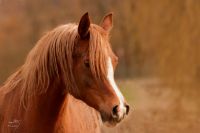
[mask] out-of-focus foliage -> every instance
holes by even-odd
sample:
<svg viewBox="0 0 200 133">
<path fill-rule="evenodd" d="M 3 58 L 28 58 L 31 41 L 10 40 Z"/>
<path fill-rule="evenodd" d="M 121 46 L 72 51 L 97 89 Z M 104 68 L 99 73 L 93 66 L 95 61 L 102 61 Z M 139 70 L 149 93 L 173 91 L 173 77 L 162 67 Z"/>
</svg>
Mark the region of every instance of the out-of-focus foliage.
<svg viewBox="0 0 200 133">
<path fill-rule="evenodd" d="M 102 17 L 108 12 L 113 11 L 114 13 L 114 27 L 111 34 L 111 41 L 115 52 L 120 58 L 120 62 L 116 74 L 117 77 L 130 77 L 161 76 L 171 80 L 178 80 L 178 82 L 199 80 L 200 76 L 200 38 L 200 17 L 199 13 L 200 5 L 200 1 L 196 0 L 167 0 L 163 1 L 155 0 L 127 0 L 123 1 L 119 0 L 108 0 L 104 1 L 100 0 L 35 0 L 1 0 L 0 3 L 0 80 L 1 82 L 7 78 L 15 69 L 23 63 L 26 55 L 44 33 L 61 24 L 65 24 L 71 22 L 78 22 L 82 14 L 88 11 L 94 23 L 99 23 Z"/>
</svg>

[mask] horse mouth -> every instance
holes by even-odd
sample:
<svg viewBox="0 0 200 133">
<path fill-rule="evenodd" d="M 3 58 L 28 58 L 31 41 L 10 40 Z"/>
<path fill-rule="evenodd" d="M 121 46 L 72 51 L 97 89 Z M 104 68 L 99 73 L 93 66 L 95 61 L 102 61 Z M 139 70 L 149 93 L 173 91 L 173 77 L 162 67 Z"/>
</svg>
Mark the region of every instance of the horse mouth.
<svg viewBox="0 0 200 133">
<path fill-rule="evenodd" d="M 123 120 L 125 116 L 121 117 L 123 118 L 114 117 L 116 118 L 112 117 L 112 115 L 110 115 L 104 112 L 101 112 L 100 114 L 102 121 L 106 126 L 110 127 L 114 127 L 115 126 Z"/>
</svg>

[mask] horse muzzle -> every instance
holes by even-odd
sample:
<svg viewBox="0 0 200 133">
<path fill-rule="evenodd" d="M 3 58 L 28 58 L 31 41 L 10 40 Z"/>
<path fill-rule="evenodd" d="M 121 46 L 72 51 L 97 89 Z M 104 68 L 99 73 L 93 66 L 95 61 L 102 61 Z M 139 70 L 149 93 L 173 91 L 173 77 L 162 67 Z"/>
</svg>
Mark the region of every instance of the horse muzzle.
<svg viewBox="0 0 200 133">
<path fill-rule="evenodd" d="M 116 125 L 124 119 L 126 115 L 128 115 L 130 109 L 129 105 L 125 104 L 125 105 L 121 107 L 117 105 L 113 107 L 111 113 L 107 113 L 102 111 L 100 114 L 101 114 L 102 122 L 103 120 L 104 124 L 110 127 L 112 127 Z"/>
</svg>

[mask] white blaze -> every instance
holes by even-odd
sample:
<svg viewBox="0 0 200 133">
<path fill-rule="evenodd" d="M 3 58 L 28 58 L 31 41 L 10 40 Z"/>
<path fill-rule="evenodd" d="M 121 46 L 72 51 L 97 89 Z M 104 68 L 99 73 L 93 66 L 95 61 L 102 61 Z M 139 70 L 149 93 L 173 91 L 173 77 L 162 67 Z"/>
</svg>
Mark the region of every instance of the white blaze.
<svg viewBox="0 0 200 133">
<path fill-rule="evenodd" d="M 120 108 L 119 115 L 121 118 L 124 112 L 125 114 L 126 110 L 126 109 L 124 105 L 124 98 L 117 86 L 114 79 L 114 73 L 112 61 L 110 57 L 108 59 L 108 64 L 107 65 L 108 69 L 108 73 L 107 77 L 109 82 L 110 82 L 110 84 L 114 90 L 118 98 L 120 103 L 119 108 Z"/>
</svg>

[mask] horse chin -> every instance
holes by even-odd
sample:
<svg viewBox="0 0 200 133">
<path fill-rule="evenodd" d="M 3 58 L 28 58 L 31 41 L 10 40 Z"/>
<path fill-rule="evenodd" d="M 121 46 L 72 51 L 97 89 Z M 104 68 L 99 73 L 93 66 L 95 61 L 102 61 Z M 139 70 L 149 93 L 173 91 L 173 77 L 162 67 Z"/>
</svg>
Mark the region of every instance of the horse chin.
<svg viewBox="0 0 200 133">
<path fill-rule="evenodd" d="M 106 112 L 101 112 L 100 115 L 101 113 L 101 117 L 103 124 L 104 124 L 108 127 L 114 127 L 122 120 L 120 119 L 121 120 L 113 118 L 112 116 L 105 113 Z"/>
<path fill-rule="evenodd" d="M 108 127 L 115 127 L 117 124 L 117 122 L 107 122 L 109 121 L 103 123 Z"/>
</svg>

